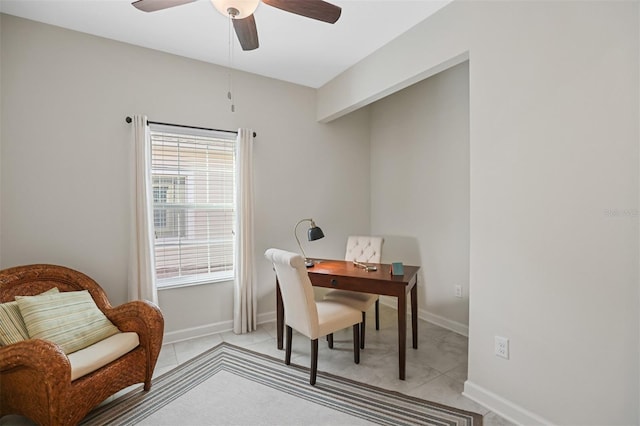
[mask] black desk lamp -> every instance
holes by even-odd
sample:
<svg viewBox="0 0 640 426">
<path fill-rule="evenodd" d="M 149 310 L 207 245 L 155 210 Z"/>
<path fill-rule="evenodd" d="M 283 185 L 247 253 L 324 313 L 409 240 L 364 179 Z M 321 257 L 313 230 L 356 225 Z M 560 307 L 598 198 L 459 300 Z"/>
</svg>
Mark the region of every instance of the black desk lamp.
<svg viewBox="0 0 640 426">
<path fill-rule="evenodd" d="M 294 235 L 302 253 L 305 259 L 305 264 L 307 268 L 315 266 L 311 259 L 308 259 L 297 236 L 297 228 L 301 223 L 306 222 L 310 222 L 310 226 L 307 233 L 308 235 L 308 241 L 314 241 L 323 238 L 324 234 L 320 227 L 317 227 L 313 219 L 303 219 L 298 222 L 294 228 Z"/>
</svg>

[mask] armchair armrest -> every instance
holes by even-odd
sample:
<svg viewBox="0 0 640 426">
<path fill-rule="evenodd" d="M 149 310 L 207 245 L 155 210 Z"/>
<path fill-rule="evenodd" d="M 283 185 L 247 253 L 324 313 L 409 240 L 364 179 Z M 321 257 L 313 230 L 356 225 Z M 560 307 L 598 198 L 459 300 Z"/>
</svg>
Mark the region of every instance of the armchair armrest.
<svg viewBox="0 0 640 426">
<path fill-rule="evenodd" d="M 29 339 L 6 346 L 0 347 L 0 373 L 4 373 L 16 369 L 29 369 L 34 376 L 38 378 L 38 382 L 44 385 L 52 392 L 57 388 L 63 388 L 70 385 L 71 381 L 71 366 L 67 357 L 58 345 L 50 341 L 39 339 Z"/>
<path fill-rule="evenodd" d="M 152 335 L 158 332 L 162 334 L 164 327 L 164 322 L 162 314 L 158 307 L 154 304 L 145 300 L 136 300 L 118 306 L 113 308 L 108 308 L 103 311 L 108 319 L 116 325 L 122 332 L 136 332 L 140 335 Z"/>
<path fill-rule="evenodd" d="M 123 332 L 136 332 L 140 340 L 140 346 L 144 347 L 147 355 L 147 371 L 148 381 L 145 385 L 145 389 L 150 387 L 150 379 L 162 346 L 164 327 L 164 318 L 159 308 L 154 303 L 144 300 L 137 300 L 128 302 L 113 308 L 108 308 L 104 310 L 105 316 L 111 321 Z"/>
<path fill-rule="evenodd" d="M 67 357 L 58 345 L 50 341 L 39 339 L 29 339 L 5 346 L 0 347 L 0 372 L 20 367 L 31 368 L 37 370 L 44 371 L 58 379 L 64 379 L 65 372 L 69 382 L 71 376 L 70 371 L 71 367 Z M 60 376 L 62 371 L 63 377 Z"/>
</svg>

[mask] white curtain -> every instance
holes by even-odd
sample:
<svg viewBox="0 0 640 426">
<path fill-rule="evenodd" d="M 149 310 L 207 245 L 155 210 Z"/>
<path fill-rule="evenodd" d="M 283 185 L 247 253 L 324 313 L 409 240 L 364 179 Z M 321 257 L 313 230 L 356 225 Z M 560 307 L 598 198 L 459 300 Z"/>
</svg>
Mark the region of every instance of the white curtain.
<svg viewBox="0 0 640 426">
<path fill-rule="evenodd" d="M 155 284 L 154 251 L 153 210 L 149 207 L 152 200 L 151 167 L 151 149 L 150 134 L 146 116 L 137 115 L 133 117 L 133 142 L 130 149 L 131 181 L 131 195 L 129 281 L 129 300 L 136 300 L 145 299 L 157 304 L 157 292 Z"/>
<path fill-rule="evenodd" d="M 236 241 L 234 265 L 236 269 L 234 287 L 234 333 L 239 334 L 254 331 L 257 327 L 257 308 L 256 281 L 254 275 L 254 243 L 253 220 L 253 163 L 252 156 L 254 139 L 252 129 L 239 129 L 236 144 L 236 226 L 235 235 Z"/>
</svg>

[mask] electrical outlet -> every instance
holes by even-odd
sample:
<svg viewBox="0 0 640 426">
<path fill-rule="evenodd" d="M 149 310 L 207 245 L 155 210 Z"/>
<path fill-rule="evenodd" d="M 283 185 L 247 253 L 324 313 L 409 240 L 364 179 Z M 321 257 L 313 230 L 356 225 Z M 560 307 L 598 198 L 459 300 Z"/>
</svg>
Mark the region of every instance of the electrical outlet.
<svg viewBox="0 0 640 426">
<path fill-rule="evenodd" d="M 462 292 L 462 286 L 460 285 L 456 285 L 455 288 L 455 297 L 460 298 L 462 298 L 463 297 Z"/>
<path fill-rule="evenodd" d="M 495 336 L 495 355 L 506 359 L 509 359 L 509 339 L 505 337 L 497 336 Z"/>
</svg>

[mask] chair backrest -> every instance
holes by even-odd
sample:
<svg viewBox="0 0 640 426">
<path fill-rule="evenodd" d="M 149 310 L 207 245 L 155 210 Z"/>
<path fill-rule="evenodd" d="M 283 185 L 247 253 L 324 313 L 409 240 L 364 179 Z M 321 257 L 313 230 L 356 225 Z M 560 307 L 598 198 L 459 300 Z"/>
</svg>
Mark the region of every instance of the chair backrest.
<svg viewBox="0 0 640 426">
<path fill-rule="evenodd" d="M 0 303 L 14 301 L 16 296 L 24 296 L 37 295 L 56 286 L 60 292 L 88 290 L 98 307 L 103 311 L 112 307 L 102 287 L 90 277 L 79 271 L 63 266 L 48 264 L 32 264 L 13 267 L 0 271 Z"/>
<path fill-rule="evenodd" d="M 285 310 L 285 323 L 302 334 L 310 338 L 315 338 L 319 332 L 317 307 L 315 302 L 313 288 L 307 272 L 304 260 L 299 254 L 278 249 L 271 248 L 265 251 L 265 257 L 273 263 L 279 283 Z"/>
<path fill-rule="evenodd" d="M 381 259 L 381 251 L 384 240 L 382 237 L 368 236 L 349 236 L 346 247 L 345 260 L 350 261 L 356 261 L 366 263 L 380 263 Z"/>
</svg>

